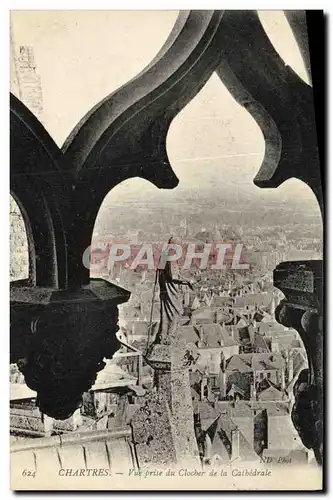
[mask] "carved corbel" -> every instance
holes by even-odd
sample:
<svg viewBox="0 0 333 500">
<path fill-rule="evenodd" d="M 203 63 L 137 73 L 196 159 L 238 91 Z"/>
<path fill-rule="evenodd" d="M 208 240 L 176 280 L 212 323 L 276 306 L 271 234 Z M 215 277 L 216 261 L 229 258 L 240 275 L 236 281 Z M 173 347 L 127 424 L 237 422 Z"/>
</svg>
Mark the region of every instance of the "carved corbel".
<svg viewBox="0 0 333 500">
<path fill-rule="evenodd" d="M 322 465 L 323 455 L 323 316 L 322 303 L 323 286 L 322 261 L 302 261 L 300 262 L 285 262 L 278 265 L 274 272 L 274 285 L 282 291 L 286 298 L 282 300 L 276 310 L 276 318 L 278 322 L 285 326 L 295 329 L 301 337 L 308 357 L 308 369 L 301 372 L 298 380 L 293 388 L 295 400 L 292 412 L 292 420 L 305 446 L 314 451 L 317 462 Z"/>
<path fill-rule="evenodd" d="M 192 11 L 181 13 L 167 41 L 155 58 L 139 75 L 96 105 L 77 125 L 60 149 L 34 115 L 15 97 L 11 94 L 11 191 L 23 214 L 28 234 L 30 268 L 28 280 L 14 283 L 11 292 L 11 360 L 18 363 L 28 385 L 38 392 L 37 401 L 43 412 L 55 418 L 67 418 L 80 404 L 81 395 L 93 383 L 96 373 L 103 365 L 103 356 L 111 357 L 119 345 L 114 334 L 117 329 L 117 304 L 128 300 L 129 293 L 107 282 L 90 278 L 89 271 L 82 263 L 83 254 L 90 245 L 96 217 L 106 194 L 123 180 L 137 176 L 148 180 L 160 188 L 173 188 L 179 182 L 171 167 L 166 152 L 166 137 L 171 122 L 178 113 L 202 88 L 220 61 L 219 45 L 221 40 L 223 11 Z"/>
</svg>

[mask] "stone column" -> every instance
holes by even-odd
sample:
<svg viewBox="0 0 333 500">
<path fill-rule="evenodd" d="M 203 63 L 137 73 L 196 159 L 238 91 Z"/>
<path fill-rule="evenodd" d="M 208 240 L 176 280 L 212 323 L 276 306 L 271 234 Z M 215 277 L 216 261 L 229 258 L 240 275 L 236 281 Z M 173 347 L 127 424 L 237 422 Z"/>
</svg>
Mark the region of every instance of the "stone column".
<svg viewBox="0 0 333 500">
<path fill-rule="evenodd" d="M 145 403 L 135 415 L 132 421 L 133 434 L 138 456 L 139 463 L 144 462 L 151 465 L 161 464 L 170 466 L 201 467 L 197 442 L 195 437 L 193 408 L 191 394 L 189 374 L 189 368 L 194 361 L 193 349 L 179 340 L 177 333 L 177 327 L 174 323 L 173 330 L 168 338 L 168 343 L 153 344 L 147 356 L 146 360 L 155 371 L 155 391 L 146 397 Z M 146 421 L 141 417 L 145 412 L 147 416 Z"/>
</svg>

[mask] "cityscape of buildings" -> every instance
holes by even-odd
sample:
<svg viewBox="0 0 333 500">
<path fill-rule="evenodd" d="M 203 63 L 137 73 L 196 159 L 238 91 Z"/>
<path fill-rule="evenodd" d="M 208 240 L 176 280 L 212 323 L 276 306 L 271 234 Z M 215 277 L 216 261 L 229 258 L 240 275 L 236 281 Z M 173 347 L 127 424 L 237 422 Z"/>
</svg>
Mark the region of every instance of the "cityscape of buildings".
<svg viewBox="0 0 333 500">
<path fill-rule="evenodd" d="M 197 361 L 190 369 L 190 385 L 197 442 L 203 464 L 225 465 L 236 457 L 240 460 L 269 460 L 284 457 L 284 462 L 309 463 L 313 454 L 304 448 L 292 423 L 293 387 L 301 371 L 307 367 L 307 357 L 301 340 L 296 331 L 276 323 L 274 311 L 282 296 L 272 285 L 271 274 L 263 261 L 260 269 L 263 274 L 259 277 L 257 270 L 241 271 L 235 280 L 235 271 L 228 270 L 222 280 L 219 272 L 215 277 L 210 270 L 191 269 L 187 271 L 193 283 L 193 290 L 184 289 L 183 302 L 183 314 L 179 319 L 180 335 L 197 354 Z M 83 432 L 105 429 L 116 429 L 121 423 L 129 425 L 140 407 L 140 398 L 153 388 L 154 371 L 145 361 L 148 344 L 148 329 L 150 333 L 149 343 L 153 342 L 159 325 L 159 291 L 153 296 L 155 271 L 134 270 L 119 268 L 117 274 L 103 276 L 132 291 L 129 302 L 120 306 L 118 338 L 123 345 L 112 360 L 105 360 L 106 366 L 99 374 L 90 392 L 84 394 L 82 407 L 67 421 L 53 421 L 48 417 L 40 414 L 34 403 L 36 396 L 24 383 L 23 377 L 15 366 L 11 366 L 11 434 L 14 441 L 24 437 L 47 436 L 79 430 Z"/>
<path fill-rule="evenodd" d="M 193 267 L 185 272 L 185 277 L 193 281 L 193 290 L 183 290 L 183 314 L 179 319 L 180 335 L 196 352 L 196 362 L 189 370 L 195 434 L 202 464 L 223 466 L 234 460 L 257 462 L 271 461 L 283 465 L 291 462 L 305 464 L 313 462 L 312 453 L 304 447 L 292 423 L 293 387 L 301 371 L 307 367 L 307 357 L 301 340 L 296 331 L 282 326 L 275 319 L 275 308 L 283 296 L 272 285 L 272 270 L 281 261 L 320 258 L 322 242 L 319 224 L 305 217 L 298 223 L 272 223 L 272 218 L 261 225 L 233 224 L 226 209 L 227 224 L 188 220 L 183 213 L 177 214 L 177 205 L 166 214 L 148 212 L 141 218 L 140 208 L 135 214 L 129 204 L 123 219 L 107 208 L 96 224 L 94 246 L 103 253 L 103 242 L 125 237 L 132 242 L 168 241 L 169 234 L 199 244 L 205 242 L 242 241 L 246 250 L 246 261 L 250 266 L 249 270 L 240 272 L 203 270 Z M 111 360 L 105 360 L 105 367 L 98 374 L 94 384 L 83 396 L 83 404 L 69 420 L 58 421 L 40 413 L 36 405 L 36 393 L 26 386 L 23 376 L 16 365 L 10 365 L 10 428 L 12 445 L 25 440 L 99 430 L 117 430 L 129 425 L 135 419 L 143 396 L 154 387 L 154 370 L 145 362 L 145 355 L 158 330 L 160 314 L 158 290 L 153 297 L 155 271 L 120 267 L 112 271 L 92 274 L 110 280 L 131 291 L 130 301 L 120 307 L 118 338 L 123 345 Z M 40 119 L 42 115 L 41 85 L 31 47 L 22 47 L 12 62 L 12 89 Z M 10 209 L 11 239 L 11 280 L 28 277 L 28 248 L 22 216 L 13 198 Z"/>
</svg>

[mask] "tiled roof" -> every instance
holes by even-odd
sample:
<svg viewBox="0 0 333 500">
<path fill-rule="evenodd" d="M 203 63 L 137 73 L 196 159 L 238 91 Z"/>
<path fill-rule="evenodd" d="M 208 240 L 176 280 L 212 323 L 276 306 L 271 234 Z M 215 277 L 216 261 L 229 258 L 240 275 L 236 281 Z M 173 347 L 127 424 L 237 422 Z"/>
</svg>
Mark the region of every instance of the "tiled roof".
<svg viewBox="0 0 333 500">
<path fill-rule="evenodd" d="M 289 419 L 290 417 L 289 410 L 289 406 L 287 402 L 285 403 L 281 402 L 269 401 L 256 401 L 251 403 L 251 406 L 253 410 L 261 411 L 266 410 L 267 412 L 268 417 L 284 416 L 288 416 Z"/>
<path fill-rule="evenodd" d="M 254 353 L 252 360 L 252 366 L 254 371 L 273 370 L 281 370 L 283 366 L 283 359 L 281 355 L 277 353 Z"/>
<path fill-rule="evenodd" d="M 241 297 L 236 297 L 235 300 L 235 307 L 257 306 L 267 307 L 270 304 L 271 300 L 271 294 L 267 293 L 249 293 Z"/>
<path fill-rule="evenodd" d="M 275 387 L 274 388 L 271 384 L 270 386 L 263 390 L 258 394 L 258 400 L 268 400 L 270 401 L 275 400 L 279 401 L 282 400 L 283 396 L 283 392 L 282 392 Z"/>
<path fill-rule="evenodd" d="M 239 343 L 239 341 L 233 337 L 225 327 L 222 327 L 222 336 L 223 346 L 231 346 L 238 345 Z"/>
<path fill-rule="evenodd" d="M 247 399 L 250 398 L 251 385 L 253 377 L 251 375 L 250 377 L 248 373 L 242 373 L 238 371 L 230 373 L 229 374 L 227 382 L 227 390 L 229 394 L 229 392 L 233 386 L 239 389 L 239 393 L 243 395 L 243 397 Z"/>
<path fill-rule="evenodd" d="M 220 415 L 220 413 L 216 408 L 212 406 L 212 404 L 206 401 L 201 401 L 197 402 L 197 411 L 199 412 L 201 425 L 202 430 L 206 430 L 217 420 Z"/>
<path fill-rule="evenodd" d="M 231 297 L 223 296 L 214 296 L 214 297 L 211 304 L 213 308 L 214 307 L 232 307 L 233 303 L 233 299 Z"/>
<path fill-rule="evenodd" d="M 226 329 L 222 327 L 219 323 L 206 323 L 208 324 L 196 325 L 184 325 L 179 327 L 181 336 L 189 343 L 195 343 L 202 341 L 202 345 L 201 348 L 219 348 L 227 346 L 233 346 L 239 343 L 231 337 Z"/>
<path fill-rule="evenodd" d="M 219 322 L 229 322 L 231 319 L 231 314 L 227 312 L 221 308 L 217 307 L 212 307 L 204 306 L 197 309 L 192 312 L 192 319 L 197 323 L 206 322 L 204 323 L 210 322 L 210 323 L 218 321 Z"/>
<path fill-rule="evenodd" d="M 274 332 L 280 332 L 285 331 L 284 327 L 275 321 L 269 321 L 265 322 L 260 322 L 259 325 L 259 333 L 261 334 L 265 334 L 269 335 Z"/>
<path fill-rule="evenodd" d="M 230 358 L 227 362 L 227 366 L 226 368 L 228 372 L 233 371 L 238 371 L 242 373 L 251 372 L 252 370 L 252 360 L 253 354 L 243 354 L 239 355 L 235 355 Z"/>
<path fill-rule="evenodd" d="M 239 456 L 240 460 L 247 460 L 245 461 L 252 460 L 256 461 L 260 459 L 254 451 L 253 448 L 246 439 L 243 434 L 240 430 L 238 430 L 239 434 Z M 232 441 L 232 431 L 234 431 L 238 428 L 234 422 L 229 416 L 225 415 L 221 415 L 218 422 L 220 431 L 224 432 L 230 444 Z"/>
<path fill-rule="evenodd" d="M 234 394 L 239 394 L 244 397 L 246 396 L 246 395 L 245 391 L 238 386 L 239 385 L 233 384 L 232 385 L 228 392 L 227 393 L 228 396 L 234 397 L 236 395 Z"/>
<path fill-rule="evenodd" d="M 254 344 L 256 348 L 260 348 L 266 350 L 264 351 L 269 352 L 268 341 L 265 336 L 261 335 L 256 333 L 254 337 Z"/>
<path fill-rule="evenodd" d="M 233 421 L 228 415 L 222 415 L 219 419 L 219 429 L 223 431 L 225 434 L 229 442 L 231 443 L 232 435 L 232 431 L 236 430 L 237 428 L 236 424 Z"/>
<path fill-rule="evenodd" d="M 244 401 L 240 400 L 234 406 L 230 405 L 229 409 L 229 413 L 231 417 L 232 418 L 236 418 L 245 417 L 249 419 L 253 419 L 253 413 L 251 409 L 251 402 L 247 401 Z"/>
<path fill-rule="evenodd" d="M 218 455 L 222 461 L 223 462 L 229 462 L 230 458 L 229 454 L 224 444 L 222 439 L 218 432 L 214 434 L 214 437 L 212 443 L 212 458 L 214 458 L 214 456 Z"/>
<path fill-rule="evenodd" d="M 147 345 L 147 340 L 148 339 L 144 338 L 139 340 L 134 340 L 130 345 L 136 349 L 142 352 L 145 352 Z"/>
<path fill-rule="evenodd" d="M 182 325 L 184 326 L 179 326 L 180 337 L 186 341 L 188 343 L 195 343 L 200 340 L 200 337 L 198 331 L 195 327 L 194 325 Z"/>
</svg>

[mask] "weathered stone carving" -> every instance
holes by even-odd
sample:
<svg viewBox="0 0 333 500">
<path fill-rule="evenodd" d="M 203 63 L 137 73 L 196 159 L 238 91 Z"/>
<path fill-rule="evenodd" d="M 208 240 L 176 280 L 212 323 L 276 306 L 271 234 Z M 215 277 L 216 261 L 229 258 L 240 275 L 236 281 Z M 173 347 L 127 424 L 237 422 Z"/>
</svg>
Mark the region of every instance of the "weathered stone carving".
<svg viewBox="0 0 333 500">
<path fill-rule="evenodd" d="M 301 372 L 293 390 L 295 399 L 292 414 L 292 420 L 305 446 L 313 450 L 318 463 L 322 465 L 323 455 L 323 325 L 323 276 L 322 261 L 306 261 L 302 262 L 284 262 L 277 267 L 274 273 L 274 285 L 284 293 L 286 298 L 282 300 L 276 310 L 276 319 L 283 325 L 294 328 L 301 336 L 307 353 L 309 369 Z"/>
<path fill-rule="evenodd" d="M 295 177 L 308 184 L 315 194 L 322 210 L 323 206 L 323 195 L 319 162 L 316 128 L 312 88 L 301 79 L 283 60 L 274 48 L 261 23 L 257 11 L 226 11 L 223 20 L 224 29 L 221 44 L 222 61 L 217 69 L 217 73 L 232 95 L 256 120 L 263 133 L 265 141 L 265 155 L 260 169 L 254 180 L 255 185 L 264 188 L 277 187 L 288 179 Z M 300 20 L 293 23 L 294 31 L 303 26 Z M 303 55 L 307 47 L 304 42 L 302 48 Z M 308 66 L 309 56 L 307 56 L 306 66 Z M 296 40 L 303 39 L 301 35 Z"/>
<path fill-rule="evenodd" d="M 118 315 L 117 305 L 129 299 L 129 293 L 103 280 L 95 279 L 75 292 L 66 290 L 54 290 L 50 288 L 16 286 L 15 281 L 11 288 L 11 362 L 17 362 L 28 386 L 37 392 L 37 404 L 42 412 L 57 419 L 67 419 L 80 404 L 83 392 L 88 391 L 94 382 L 98 371 L 104 367 L 103 357 L 111 358 L 120 346 L 115 334 L 118 329 L 117 323 Z"/>
<path fill-rule="evenodd" d="M 138 76 L 95 106 L 80 122 L 60 149 L 33 114 L 15 97 L 11 94 L 11 190 L 23 214 L 27 231 L 30 264 L 29 279 L 14 284 L 11 312 L 12 362 L 18 362 L 26 375 L 27 384 L 37 390 L 39 404 L 49 416 L 66 419 L 80 404 L 80 391 L 86 390 L 92 382 L 104 356 L 111 356 L 117 347 L 115 336 L 117 319 L 116 305 L 128 299 L 129 294 L 104 282 L 104 296 L 99 300 L 96 312 L 95 284 L 82 262 L 83 254 L 90 244 L 96 216 L 106 194 L 122 180 L 136 176 L 147 179 L 160 188 L 173 188 L 179 183 L 169 163 L 166 151 L 166 136 L 172 119 L 199 91 L 215 69 L 220 59 L 218 49 L 221 32 L 222 11 L 194 11 L 181 13 L 167 41 L 155 58 Z M 35 325 L 31 336 L 30 327 L 31 321 Z"/>
<path fill-rule="evenodd" d="M 152 464 L 163 459 L 163 465 L 176 466 L 199 466 L 200 462 L 194 427 L 194 419 L 189 376 L 189 369 L 195 361 L 195 346 L 187 344 L 179 334 L 178 324 L 182 308 L 182 286 L 191 286 L 188 282 L 173 276 L 170 261 L 164 268 L 157 271 L 159 279 L 161 310 L 159 330 L 154 341 L 149 348 L 146 357 L 146 361 L 154 370 L 154 392 L 147 396 L 144 406 L 136 413 L 133 422 L 133 435 L 137 443 L 137 434 L 145 436 L 146 447 L 142 450 L 144 462 Z M 164 412 L 163 419 L 167 419 L 167 425 L 163 425 L 163 431 L 161 431 L 161 421 L 150 419 L 148 428 L 143 421 L 141 427 L 136 421 L 138 415 L 142 415 L 143 409 L 151 413 L 155 412 L 156 401 L 160 401 L 159 405 L 164 404 Z M 163 440 L 162 447 L 169 446 L 166 457 L 155 458 Z M 140 451 L 142 447 L 136 449 L 141 463 Z M 147 436 L 148 431 L 151 436 L 150 441 Z"/>
</svg>

